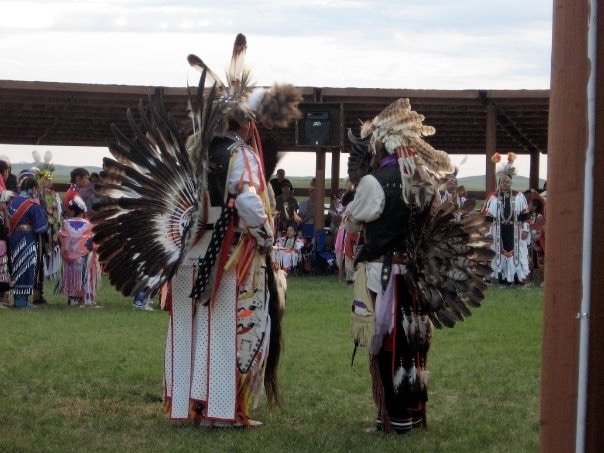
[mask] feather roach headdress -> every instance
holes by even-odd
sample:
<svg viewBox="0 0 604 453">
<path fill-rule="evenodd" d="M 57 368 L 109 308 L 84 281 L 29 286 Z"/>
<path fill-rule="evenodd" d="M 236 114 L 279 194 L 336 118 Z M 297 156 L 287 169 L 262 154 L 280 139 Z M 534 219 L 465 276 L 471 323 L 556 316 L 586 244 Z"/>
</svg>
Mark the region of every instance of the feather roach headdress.
<svg viewBox="0 0 604 453">
<path fill-rule="evenodd" d="M 370 121 L 362 123 L 360 134 L 360 139 L 367 143 L 367 150 L 375 156 L 377 149 L 384 149 L 389 154 L 396 156 L 401 170 L 402 180 L 402 196 L 409 203 L 411 197 L 415 198 L 416 204 L 422 209 L 429 205 L 435 193 L 435 188 L 444 182 L 446 175 L 454 174 L 456 170 L 446 152 L 435 149 L 422 138 L 436 133 L 434 128 L 423 124 L 424 116 L 412 110 L 409 99 L 401 98 L 388 105 L 383 111 Z M 350 155 L 363 163 L 363 156 L 357 152 Z M 353 149 L 360 144 L 359 139 L 351 139 L 349 133 L 349 138 L 353 143 Z M 349 159 L 349 173 L 351 162 Z"/>
<path fill-rule="evenodd" d="M 431 126 L 427 126 L 423 124 L 425 117 L 411 109 L 409 99 L 403 97 L 393 102 L 372 120 L 362 123 L 360 138 L 370 137 L 370 147 L 374 149 L 380 142 L 389 154 L 395 154 L 398 148 L 410 148 L 432 171 L 453 173 L 454 168 L 447 153 L 433 148 L 422 137 L 434 135 L 435 129 Z"/>
</svg>

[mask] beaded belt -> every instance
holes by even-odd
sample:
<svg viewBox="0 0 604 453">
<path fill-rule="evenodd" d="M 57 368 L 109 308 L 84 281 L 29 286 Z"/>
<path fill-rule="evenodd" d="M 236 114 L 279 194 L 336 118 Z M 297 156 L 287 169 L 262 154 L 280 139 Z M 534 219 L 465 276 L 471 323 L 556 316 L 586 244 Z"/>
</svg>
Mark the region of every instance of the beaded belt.
<svg viewBox="0 0 604 453">
<path fill-rule="evenodd" d="M 403 254 L 396 252 L 392 255 L 392 259 L 391 263 L 394 264 L 398 264 L 403 265 L 408 263 L 408 258 L 407 254 Z M 384 256 L 380 257 L 370 261 L 371 262 L 376 262 L 383 263 L 384 261 Z"/>
<path fill-rule="evenodd" d="M 33 230 L 32 225 L 28 224 L 20 224 L 15 227 L 14 231 L 27 232 L 32 232 Z"/>
</svg>

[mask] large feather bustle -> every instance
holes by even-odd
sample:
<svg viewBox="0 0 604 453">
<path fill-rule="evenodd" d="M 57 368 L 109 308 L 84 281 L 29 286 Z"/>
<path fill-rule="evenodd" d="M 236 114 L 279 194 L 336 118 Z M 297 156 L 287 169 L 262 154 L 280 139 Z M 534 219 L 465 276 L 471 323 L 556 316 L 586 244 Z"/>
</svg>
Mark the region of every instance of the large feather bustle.
<svg viewBox="0 0 604 453">
<path fill-rule="evenodd" d="M 125 295 L 131 295 L 137 291 L 156 292 L 163 283 L 170 280 L 191 244 L 191 236 L 196 235 L 201 211 L 197 183 L 189 155 L 174 119 L 165 109 L 162 96 L 150 98 L 148 104 L 138 103 L 138 121 L 129 109 L 127 115 L 132 134 L 127 135 L 116 126 L 112 125 L 114 137 L 107 142 L 114 159 L 104 158 L 100 183 L 95 184 L 95 190 L 103 200 L 95 205 L 95 214 L 92 218 L 99 257 L 112 284 Z"/>
<path fill-rule="evenodd" d="M 490 261 L 494 258 L 494 253 L 490 247 L 491 240 L 485 237 L 489 225 L 481 215 L 474 213 L 459 215 L 457 205 L 447 202 L 435 209 L 429 209 L 419 212 L 411 223 L 408 273 L 406 275 L 407 282 L 416 288 L 423 314 L 428 315 L 436 327 L 451 327 L 471 314 L 469 307 L 479 307 L 487 287 L 485 280 L 491 273 Z"/>
</svg>

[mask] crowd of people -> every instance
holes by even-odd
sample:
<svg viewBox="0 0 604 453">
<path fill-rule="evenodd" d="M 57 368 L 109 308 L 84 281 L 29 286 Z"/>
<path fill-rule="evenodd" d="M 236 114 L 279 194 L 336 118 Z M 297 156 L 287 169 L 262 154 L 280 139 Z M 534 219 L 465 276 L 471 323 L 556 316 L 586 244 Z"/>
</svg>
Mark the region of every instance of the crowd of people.
<svg viewBox="0 0 604 453">
<path fill-rule="evenodd" d="M 56 293 L 65 296 L 67 304 L 71 307 L 100 308 L 96 296 L 101 280 L 101 265 L 95 250 L 93 228 L 90 218 L 95 197 L 92 182 L 99 179 L 98 173 L 90 173 L 85 167 L 74 168 L 70 174 L 70 184 L 62 200 L 54 187 L 54 167 L 51 153 L 47 152 L 43 159 L 34 151 L 34 166 L 21 171 L 18 175 L 13 175 L 10 160 L 5 156 L 0 157 L 0 308 L 36 308 L 48 302 L 44 292 L 45 280 L 53 280 Z M 143 310 L 152 310 L 151 301 L 147 300 L 142 304 L 136 300 L 132 307 Z"/>
<path fill-rule="evenodd" d="M 492 224 L 486 236 L 492 239 L 496 257 L 491 263 L 493 271 L 490 280 L 504 286 L 516 286 L 528 288 L 534 285 L 542 286 L 544 277 L 545 228 L 545 212 L 546 186 L 542 190 L 532 189 L 521 192 L 512 189 L 512 181 L 515 174 L 514 161 L 515 155 L 511 153 L 496 171 L 497 177 L 497 188 L 486 196 L 479 212 Z M 269 183 L 276 195 L 275 228 L 276 243 L 273 254 L 275 260 L 289 273 L 297 274 L 304 271 L 305 258 L 304 253 L 305 247 L 313 240 L 315 178 L 312 178 L 308 192 L 308 198 L 300 202 L 294 197 L 294 189 L 290 180 L 285 177 L 285 169 L 279 169 Z M 354 272 L 354 257 L 360 238 L 359 233 L 346 230 L 342 214 L 356 192 L 349 182 L 348 187 L 337 191 L 334 195 L 326 217 L 328 234 L 333 235 L 330 246 L 335 255 L 335 265 L 340 281 L 352 283 Z M 459 210 L 458 216 L 478 209 L 476 199 L 469 196 L 465 186 L 459 185 L 456 175 L 449 175 L 439 192 L 440 203 L 453 203 Z M 493 161 L 498 164 L 502 157 L 497 153 Z"/>
</svg>

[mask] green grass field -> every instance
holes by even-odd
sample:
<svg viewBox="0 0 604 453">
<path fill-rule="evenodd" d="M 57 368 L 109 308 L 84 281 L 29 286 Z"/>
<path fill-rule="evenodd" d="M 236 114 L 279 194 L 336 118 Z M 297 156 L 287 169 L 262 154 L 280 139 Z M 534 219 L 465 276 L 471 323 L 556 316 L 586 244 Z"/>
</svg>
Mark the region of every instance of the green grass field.
<svg viewBox="0 0 604 453">
<path fill-rule="evenodd" d="M 335 276 L 300 276 L 288 278 L 290 288 L 284 322 L 284 347 L 280 377 L 284 399 L 283 408 L 268 411 L 264 399 L 252 415 L 265 423 L 262 427 L 245 430 L 212 430 L 196 428 L 192 423 L 169 423 L 161 409 L 163 350 L 168 314 L 157 309 L 153 312 L 133 312 L 130 300 L 119 295 L 106 283 L 98 298 L 103 309 L 93 310 L 68 307 L 63 297 L 52 296 L 49 283 L 47 293 L 51 303 L 36 310 L 0 310 L 0 451 L 78 451 L 185 452 L 189 451 L 232 452 L 384 452 L 407 451 L 436 452 L 531 452 L 539 449 L 539 387 L 543 290 L 492 287 L 483 306 L 456 328 L 435 331 L 428 367 L 430 374 L 427 430 L 417 430 L 403 437 L 364 433 L 363 429 L 372 425 L 376 414 L 372 403 L 366 350 L 359 350 L 351 368 L 352 343 L 348 336 L 349 304 L 352 287 L 338 282 Z"/>
</svg>

